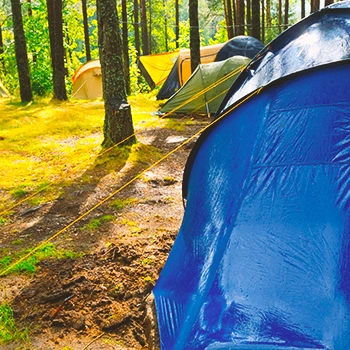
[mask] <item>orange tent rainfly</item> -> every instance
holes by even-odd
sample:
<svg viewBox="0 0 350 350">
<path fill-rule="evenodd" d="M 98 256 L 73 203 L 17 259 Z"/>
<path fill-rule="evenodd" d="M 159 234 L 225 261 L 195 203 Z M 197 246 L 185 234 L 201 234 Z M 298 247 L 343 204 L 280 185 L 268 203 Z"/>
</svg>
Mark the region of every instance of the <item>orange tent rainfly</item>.
<svg viewBox="0 0 350 350">
<path fill-rule="evenodd" d="M 100 60 L 96 59 L 88 62 L 84 64 L 79 68 L 76 71 L 72 78 L 73 83 L 73 87 L 72 98 L 81 99 L 93 99 L 102 97 L 102 78 Z"/>
</svg>

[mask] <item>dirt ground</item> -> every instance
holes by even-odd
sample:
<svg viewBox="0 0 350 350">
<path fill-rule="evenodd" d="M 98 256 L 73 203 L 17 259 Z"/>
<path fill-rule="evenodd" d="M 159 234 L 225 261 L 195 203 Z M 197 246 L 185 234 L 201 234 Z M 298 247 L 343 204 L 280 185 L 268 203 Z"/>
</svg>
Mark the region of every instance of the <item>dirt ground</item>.
<svg viewBox="0 0 350 350">
<path fill-rule="evenodd" d="M 71 259 L 48 259 L 41 262 L 34 276 L 12 275 L 0 278 L 0 302 L 8 301 L 12 306 L 18 327 L 31 327 L 30 342 L 0 345 L 0 349 L 43 349 L 47 350 L 123 349 L 159 349 L 159 344 L 152 297 L 152 289 L 171 249 L 181 223 L 184 212 L 181 193 L 183 169 L 194 141 L 192 141 L 127 187 L 113 198 L 133 198 L 133 203 L 119 210 L 114 209 L 107 201 L 57 237 L 53 242 L 57 247 L 84 253 L 83 257 Z M 12 242 L 17 238 L 25 240 L 28 247 L 38 245 L 66 226 L 150 165 L 142 164 L 134 165 L 127 162 L 118 172 L 102 171 L 99 181 L 88 182 L 78 179 L 69 187 L 65 188 L 62 196 L 51 203 L 47 203 L 33 212 L 28 205 L 24 204 L 17 208 L 10 223 L 1 228 L 0 246 L 14 248 Z M 158 128 L 150 129 L 137 136 L 140 143 L 154 146 L 164 154 L 173 149 L 206 125 L 210 121 L 202 118 L 189 125 L 182 131 Z M 113 215 L 115 220 L 104 223 L 96 230 L 81 230 L 92 218 L 98 218 L 104 215 Z M 85 175 L 97 170 L 89 169 Z"/>
</svg>

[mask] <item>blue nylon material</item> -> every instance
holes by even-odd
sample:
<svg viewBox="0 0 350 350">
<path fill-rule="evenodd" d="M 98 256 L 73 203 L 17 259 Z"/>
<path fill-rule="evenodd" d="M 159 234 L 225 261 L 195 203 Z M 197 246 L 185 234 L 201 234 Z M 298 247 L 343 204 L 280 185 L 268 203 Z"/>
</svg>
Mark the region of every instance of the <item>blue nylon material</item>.
<svg viewBox="0 0 350 350">
<path fill-rule="evenodd" d="M 267 88 L 234 110 L 216 125 L 206 137 L 197 153 L 189 176 L 187 204 L 182 224 L 176 241 L 154 290 L 162 349 L 186 350 L 191 349 L 285 349 L 322 349 L 343 350 L 350 349 L 350 212 L 350 64 L 324 66 L 316 70 L 293 76 Z"/>
<path fill-rule="evenodd" d="M 265 86 L 271 82 L 300 71 L 330 63 L 350 59 L 350 1 L 344 1 L 325 8 L 320 11 L 313 14 L 296 24 L 281 34 L 260 52 L 260 55 L 255 58 L 248 67 L 238 78 L 233 85 L 223 101 L 219 111 L 223 111 L 231 106 L 240 99 L 260 87 Z"/>
</svg>

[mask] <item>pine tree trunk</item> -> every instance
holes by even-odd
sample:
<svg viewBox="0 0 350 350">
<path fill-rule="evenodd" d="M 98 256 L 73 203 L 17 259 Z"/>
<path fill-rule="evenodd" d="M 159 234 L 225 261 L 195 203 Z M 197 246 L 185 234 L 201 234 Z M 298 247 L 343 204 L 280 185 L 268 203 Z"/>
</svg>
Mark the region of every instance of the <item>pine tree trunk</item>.
<svg viewBox="0 0 350 350">
<path fill-rule="evenodd" d="M 224 7 L 224 11 L 226 26 L 227 31 L 227 35 L 228 39 L 229 39 L 233 38 L 234 35 L 232 17 L 233 19 L 232 12 L 232 8 L 231 1 L 229 0 L 225 0 L 223 1 Z"/>
<path fill-rule="evenodd" d="M 284 18 L 284 29 L 287 29 L 288 28 L 289 20 L 289 0 L 285 0 Z"/>
<path fill-rule="evenodd" d="M 122 31 L 123 51 L 124 73 L 126 88 L 126 92 L 128 96 L 131 93 L 130 86 L 129 61 L 128 39 L 128 22 L 127 9 L 127 5 L 126 0 L 122 0 Z"/>
<path fill-rule="evenodd" d="M 261 40 L 260 29 L 260 4 L 259 0 L 252 0 L 252 30 L 251 35 L 256 38 L 256 39 Z"/>
<path fill-rule="evenodd" d="M 175 0 L 175 34 L 176 48 L 179 48 L 179 0 Z"/>
<path fill-rule="evenodd" d="M 251 4 L 251 0 L 247 0 L 246 1 L 246 30 L 248 35 L 252 35 L 252 18 L 251 14 L 252 14 Z M 252 0 L 253 1 L 255 0 Z"/>
<path fill-rule="evenodd" d="M 200 63 L 200 36 L 199 31 L 198 8 L 198 0 L 189 0 L 189 9 L 190 31 L 190 41 L 191 63 L 191 71 L 193 72 L 197 67 Z"/>
<path fill-rule="evenodd" d="M 334 3 L 334 1 L 332 0 L 325 0 L 325 6 L 328 6 Z"/>
<path fill-rule="evenodd" d="M 87 0 L 82 0 L 82 8 L 83 18 L 84 32 L 85 48 L 86 56 L 86 60 L 87 62 L 91 60 L 91 52 L 90 48 L 89 31 L 88 24 L 87 5 Z"/>
<path fill-rule="evenodd" d="M 33 100 L 32 90 L 31 85 L 29 67 L 26 45 L 21 9 L 21 5 L 20 0 L 11 0 L 12 13 L 13 23 L 13 27 L 15 43 L 15 52 L 18 72 L 20 89 L 20 94 L 22 102 L 28 102 Z"/>
<path fill-rule="evenodd" d="M 304 18 L 306 13 L 305 10 L 305 0 L 301 0 L 301 18 Z"/>
<path fill-rule="evenodd" d="M 236 0 L 236 35 L 244 35 L 245 33 L 245 21 L 244 19 L 245 15 L 244 0 Z"/>
<path fill-rule="evenodd" d="M 62 5 L 62 0 L 46 0 L 47 2 L 48 19 L 49 29 L 50 45 L 51 55 L 53 74 L 53 84 L 54 94 L 53 98 L 60 100 L 67 100 L 67 97 L 65 85 L 65 77 L 66 73 L 64 65 L 64 59 L 63 32 Z"/>
<path fill-rule="evenodd" d="M 140 0 L 141 8 L 142 34 L 142 49 L 143 55 L 149 55 L 150 53 L 149 47 L 149 43 L 147 27 L 147 18 L 146 5 L 145 0 Z"/>
<path fill-rule="evenodd" d="M 278 32 L 281 33 L 282 31 L 282 0 L 278 0 Z"/>
<path fill-rule="evenodd" d="M 96 0 L 97 9 L 98 29 L 99 54 L 101 65 L 104 103 L 105 107 L 104 134 L 103 147 L 109 147 L 125 140 L 122 144 L 131 144 L 135 142 L 134 131 L 132 121 L 131 110 L 126 100 L 125 78 L 123 72 L 123 58 L 122 41 L 119 28 L 119 23 L 116 8 L 116 0 Z"/>
<path fill-rule="evenodd" d="M 139 11 L 138 0 L 134 0 L 134 34 L 135 44 L 135 48 L 137 52 L 137 56 L 141 54 L 140 49 L 140 45 L 139 26 Z"/>
<path fill-rule="evenodd" d="M 234 35 L 234 36 L 238 35 L 237 32 L 237 13 L 236 0 L 232 0 L 232 4 L 233 18 Z"/>
<path fill-rule="evenodd" d="M 320 7 L 320 0 L 311 0 L 311 13 L 318 11 Z"/>
</svg>

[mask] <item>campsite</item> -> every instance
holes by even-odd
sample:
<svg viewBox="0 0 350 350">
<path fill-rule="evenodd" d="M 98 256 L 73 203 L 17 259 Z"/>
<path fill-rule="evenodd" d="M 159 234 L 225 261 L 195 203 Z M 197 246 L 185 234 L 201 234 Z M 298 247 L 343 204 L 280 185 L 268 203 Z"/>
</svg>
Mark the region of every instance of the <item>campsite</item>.
<svg viewBox="0 0 350 350">
<path fill-rule="evenodd" d="M 250 350 L 350 350 L 350 175 L 350 98 L 350 1 L 300 2 L 262 2 L 251 0 L 200 1 L 155 3 L 106 0 L 65 2 L 60 0 L 42 2 L 11 0 L 0 13 L 0 306 L 0 348 L 7 350 L 108 350 Z"/>
</svg>

